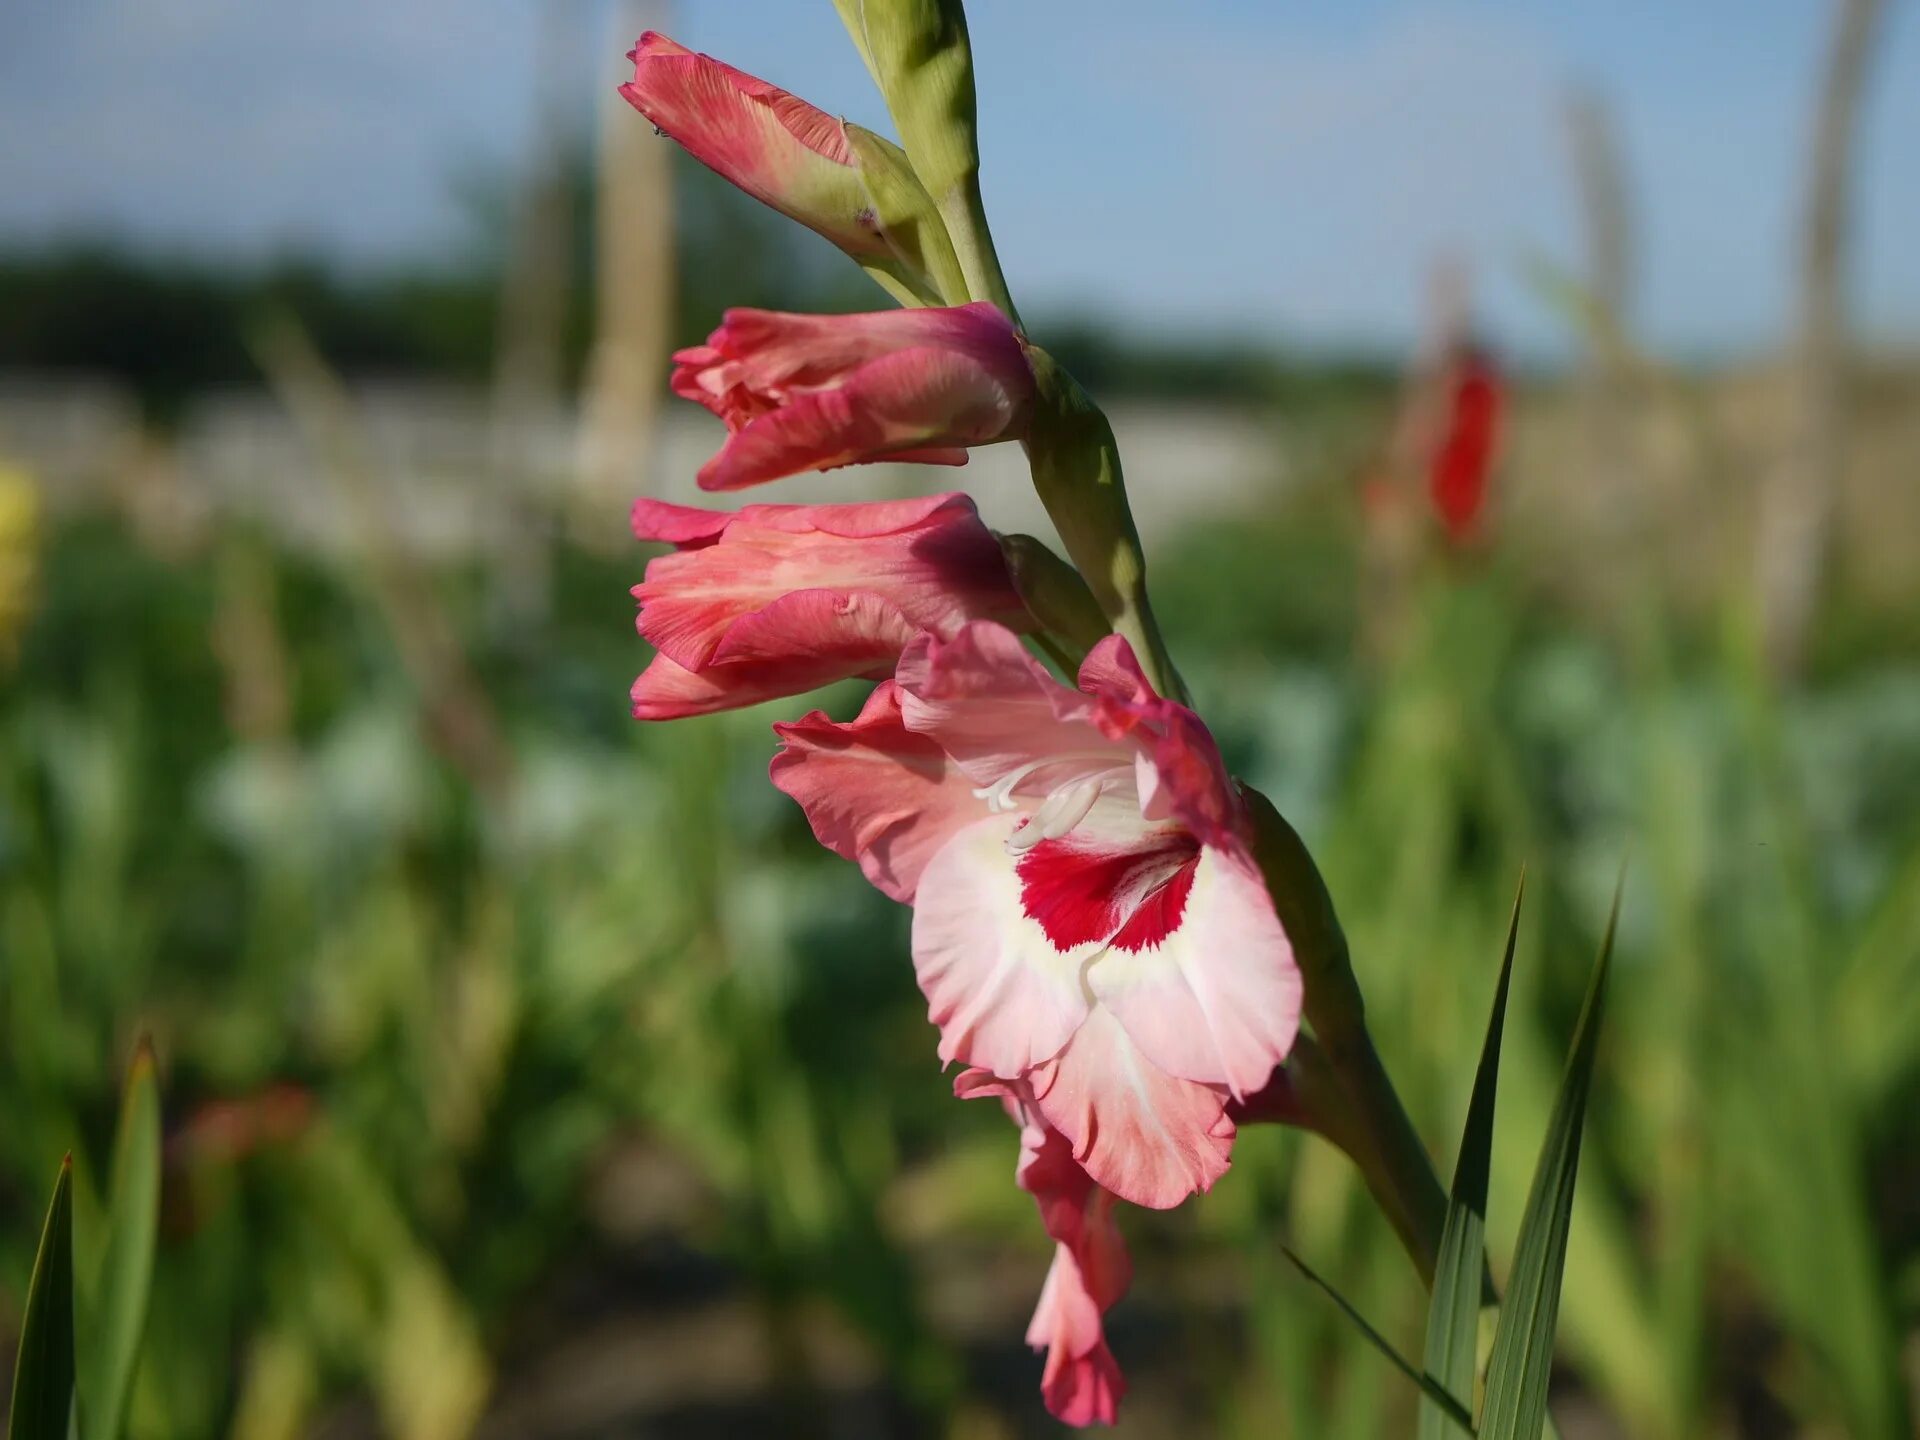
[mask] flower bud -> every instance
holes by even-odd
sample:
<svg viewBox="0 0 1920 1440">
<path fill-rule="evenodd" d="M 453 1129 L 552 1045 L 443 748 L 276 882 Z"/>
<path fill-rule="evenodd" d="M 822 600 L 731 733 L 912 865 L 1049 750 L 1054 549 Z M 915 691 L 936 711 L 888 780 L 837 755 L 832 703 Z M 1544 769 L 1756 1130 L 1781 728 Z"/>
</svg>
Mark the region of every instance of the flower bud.
<svg viewBox="0 0 1920 1440">
<path fill-rule="evenodd" d="M 971 51 L 963 5 L 957 0 L 836 0 L 836 5 L 887 102 L 917 176 L 943 218 L 972 299 L 992 301 L 1012 317 L 1015 313 L 988 232 L 980 191 L 976 101 Z"/>
<path fill-rule="evenodd" d="M 1080 573 L 1032 535 L 1013 534 L 1000 536 L 1000 544 L 1014 587 L 1042 630 L 1076 650 L 1076 662 L 1111 632 L 1099 605 Z"/>
<path fill-rule="evenodd" d="M 655 32 L 647 32 L 630 53 L 635 75 L 619 92 L 658 129 L 740 189 L 821 234 L 847 253 L 890 293 L 907 304 L 936 304 L 949 297 L 961 301 L 959 272 L 940 218 L 901 150 L 764 81 L 685 48 Z"/>
</svg>

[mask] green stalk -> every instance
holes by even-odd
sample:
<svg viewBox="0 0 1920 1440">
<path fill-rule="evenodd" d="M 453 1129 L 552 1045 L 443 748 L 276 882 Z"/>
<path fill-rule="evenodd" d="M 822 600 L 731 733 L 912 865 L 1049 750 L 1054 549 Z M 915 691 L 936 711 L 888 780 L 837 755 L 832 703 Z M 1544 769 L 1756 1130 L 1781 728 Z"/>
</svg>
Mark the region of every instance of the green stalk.
<svg viewBox="0 0 1920 1440">
<path fill-rule="evenodd" d="M 1042 350 L 1030 346 L 1028 355 L 1037 386 L 1025 442 L 1035 488 L 1068 552 L 1113 631 L 1128 639 L 1144 672 L 1159 694 L 1189 704 L 1189 698 L 1154 618 L 1147 593 L 1145 556 L 1127 499 L 1117 445 L 1107 418 L 1067 371 Z"/>
<path fill-rule="evenodd" d="M 935 203 L 949 235 L 971 299 L 992 301 L 1007 317 L 1018 323 L 1018 317 L 987 225 L 977 169 L 970 171 Z"/>
<path fill-rule="evenodd" d="M 1263 795 L 1244 790 L 1255 823 L 1257 856 L 1303 975 L 1306 1019 L 1318 1045 L 1298 1051 L 1301 1098 L 1316 1113 L 1316 1128 L 1352 1159 L 1426 1285 L 1432 1286 L 1446 1220 L 1447 1195 L 1433 1164 L 1396 1091 L 1366 1027 L 1363 999 L 1352 971 L 1347 943 L 1325 883 L 1300 837 Z"/>
</svg>

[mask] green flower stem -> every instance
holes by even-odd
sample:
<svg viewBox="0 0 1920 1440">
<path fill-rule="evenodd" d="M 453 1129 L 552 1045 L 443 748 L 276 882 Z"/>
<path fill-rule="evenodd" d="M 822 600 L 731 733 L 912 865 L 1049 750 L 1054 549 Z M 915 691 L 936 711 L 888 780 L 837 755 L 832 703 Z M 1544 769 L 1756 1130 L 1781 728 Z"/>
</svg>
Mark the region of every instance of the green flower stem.
<svg viewBox="0 0 1920 1440">
<path fill-rule="evenodd" d="M 1111 629 L 1128 639 L 1147 677 L 1161 695 L 1187 703 L 1189 697 L 1156 624 L 1147 595 L 1145 558 L 1126 496 L 1118 449 L 1108 420 L 1084 390 L 1045 351 L 1030 347 L 1028 353 L 1037 383 L 1025 446 L 1037 493 Z"/>
<path fill-rule="evenodd" d="M 986 219 L 977 170 L 970 171 L 935 203 L 950 238 L 971 300 L 989 300 L 1017 324 L 1019 319 L 1003 273 Z"/>
<path fill-rule="evenodd" d="M 1312 1030 L 1312 1043 L 1299 1046 L 1287 1069 L 1301 1102 L 1314 1117 L 1314 1126 L 1353 1160 L 1426 1285 L 1431 1288 L 1447 1212 L 1447 1194 L 1376 1050 L 1365 1023 L 1363 999 L 1351 968 L 1348 948 L 1325 883 L 1301 839 L 1265 797 L 1249 789 L 1244 791 L 1255 825 L 1256 854 L 1305 981 L 1305 1017 Z"/>
</svg>

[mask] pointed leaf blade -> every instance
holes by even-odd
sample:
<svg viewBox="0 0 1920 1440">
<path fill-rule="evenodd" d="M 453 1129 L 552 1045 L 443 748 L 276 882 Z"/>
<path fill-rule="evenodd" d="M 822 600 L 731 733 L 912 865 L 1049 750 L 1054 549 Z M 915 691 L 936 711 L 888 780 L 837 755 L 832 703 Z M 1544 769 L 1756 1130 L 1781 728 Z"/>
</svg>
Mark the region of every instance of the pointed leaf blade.
<svg viewBox="0 0 1920 1440">
<path fill-rule="evenodd" d="M 67 1440 L 74 1385 L 74 1352 L 72 1239 L 71 1156 L 62 1163 L 31 1274 L 14 1379 L 8 1430 L 9 1440 Z"/>
<path fill-rule="evenodd" d="M 1307 1280 L 1327 1295 L 1369 1343 L 1422 1392 L 1426 1402 L 1432 1404 L 1457 1428 L 1447 1431 L 1449 1438 L 1461 1434 L 1472 1436 L 1474 1432 L 1469 1414 L 1429 1376 L 1412 1365 L 1333 1285 L 1318 1274 L 1290 1247 L 1281 1245 L 1282 1252 Z"/>
<path fill-rule="evenodd" d="M 82 1440 L 112 1440 L 120 1434 L 147 1318 L 157 1235 L 161 1161 L 161 1118 L 154 1058 L 150 1044 L 141 1042 L 126 1080 L 116 1137 L 108 1203 L 106 1240 L 87 1305 L 89 1345 L 80 1365 L 79 1416 Z"/>
<path fill-rule="evenodd" d="M 1569 1058 L 1534 1175 L 1489 1364 L 1481 1434 L 1489 1440 L 1538 1440 L 1546 1419 L 1553 1346 L 1586 1106 L 1590 1091 L 1620 905 L 1618 886 L 1607 928 L 1581 1012 Z"/>
<path fill-rule="evenodd" d="M 1501 968 L 1456 1164 L 1428 1314 L 1424 1355 L 1425 1372 L 1469 1415 L 1472 1408 L 1484 1270 L 1484 1235 L 1501 1043 L 1525 885 L 1524 871 L 1514 898 Z M 1419 1440 L 1445 1440 L 1454 1433 L 1450 1414 L 1431 1399 L 1422 1399 L 1418 1429 Z"/>
</svg>

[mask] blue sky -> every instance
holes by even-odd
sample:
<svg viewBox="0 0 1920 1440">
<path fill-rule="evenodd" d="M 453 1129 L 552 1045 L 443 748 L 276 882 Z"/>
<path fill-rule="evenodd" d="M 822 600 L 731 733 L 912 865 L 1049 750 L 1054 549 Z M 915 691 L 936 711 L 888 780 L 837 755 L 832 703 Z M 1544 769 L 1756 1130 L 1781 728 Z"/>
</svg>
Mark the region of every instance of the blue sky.
<svg viewBox="0 0 1920 1440">
<path fill-rule="evenodd" d="M 1561 107 L 1571 85 L 1595 87 L 1612 103 L 1632 179 L 1640 249 L 1635 318 L 1642 334 L 1667 352 L 1731 351 L 1777 338 L 1789 314 L 1793 235 L 1811 107 L 1829 11 L 1827 0 L 1624 0 L 1576 6 L 1434 0 L 974 0 L 987 194 L 1001 252 L 1024 310 L 1099 309 L 1136 328 L 1222 328 L 1294 342 L 1401 343 L 1417 328 L 1425 270 L 1441 252 L 1470 261 L 1486 328 L 1515 346 L 1552 348 L 1562 328 L 1523 278 L 1528 255 L 1575 262 L 1580 244 Z M 535 0 L 340 0 L 324 6 L 250 0 L 67 0 L 22 8 L 0 62 L 0 243 L 100 228 L 172 245 L 245 256 L 301 245 L 360 261 L 432 252 L 460 233 L 454 177 L 525 154 L 532 110 Z M 1863 134 L 1854 312 L 1870 335 L 1913 340 L 1920 322 L 1920 5 L 1894 5 Z M 675 0 L 651 8 L 673 35 L 878 129 L 886 119 L 826 0 Z M 558 0 L 573 5 L 583 111 L 619 77 L 628 28 L 607 0 Z"/>
</svg>

